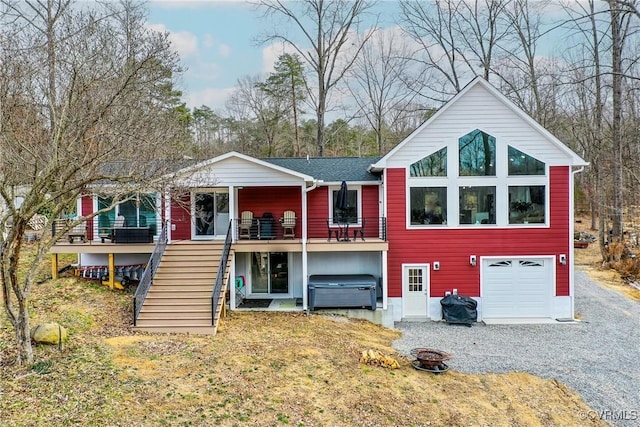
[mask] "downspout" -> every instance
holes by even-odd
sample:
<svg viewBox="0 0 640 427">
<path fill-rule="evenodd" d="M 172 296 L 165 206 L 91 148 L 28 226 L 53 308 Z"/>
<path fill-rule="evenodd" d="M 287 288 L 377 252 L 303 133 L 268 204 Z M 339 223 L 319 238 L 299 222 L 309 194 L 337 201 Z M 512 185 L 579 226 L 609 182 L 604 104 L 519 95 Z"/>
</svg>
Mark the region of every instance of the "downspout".
<svg viewBox="0 0 640 427">
<path fill-rule="evenodd" d="M 303 187 L 302 208 L 302 277 L 303 291 L 302 295 L 303 305 L 303 310 L 308 311 L 308 270 L 307 251 L 308 229 L 308 215 L 307 194 L 317 188 L 318 183 L 319 181 L 314 179 L 313 184 L 307 188 Z"/>
<path fill-rule="evenodd" d="M 575 313 L 574 309 L 575 301 L 575 286 L 574 282 L 575 278 L 575 249 L 572 243 L 574 239 L 575 220 L 574 201 L 574 189 L 575 175 L 583 171 L 584 169 L 584 165 L 578 169 L 572 171 L 570 187 L 570 203 L 569 208 L 571 215 L 571 220 L 569 226 L 569 241 L 571 253 L 571 259 L 569 267 L 569 288 L 571 307 L 570 306 L 572 319 L 575 320 Z"/>
</svg>

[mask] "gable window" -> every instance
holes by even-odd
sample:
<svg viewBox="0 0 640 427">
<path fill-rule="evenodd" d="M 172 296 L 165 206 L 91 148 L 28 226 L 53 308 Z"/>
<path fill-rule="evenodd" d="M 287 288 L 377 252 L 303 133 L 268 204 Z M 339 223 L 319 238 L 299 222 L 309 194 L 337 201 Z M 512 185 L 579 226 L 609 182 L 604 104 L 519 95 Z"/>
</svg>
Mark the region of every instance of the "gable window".
<svg viewBox="0 0 640 427">
<path fill-rule="evenodd" d="M 410 187 L 410 201 L 411 225 L 438 225 L 447 223 L 447 214 L 446 210 L 447 204 L 447 187 Z"/>
<path fill-rule="evenodd" d="M 440 176 L 438 177 L 446 176 L 447 172 L 447 148 L 445 147 L 440 150 L 410 165 L 409 169 L 411 177 L 421 177 Z"/>
<path fill-rule="evenodd" d="M 545 186 L 540 185 L 538 186 L 509 186 L 508 192 L 509 202 L 509 224 L 545 223 Z"/>
<path fill-rule="evenodd" d="M 332 224 L 347 223 L 352 224 L 356 224 L 360 222 L 361 212 L 361 202 L 360 187 L 349 187 L 347 191 L 347 200 L 348 202 L 346 208 L 340 209 L 338 202 L 338 194 L 340 190 L 340 187 L 332 187 L 329 189 L 330 195 L 330 201 L 329 205 L 330 209 L 329 216 L 331 219 Z"/>
<path fill-rule="evenodd" d="M 510 146 L 508 148 L 508 176 L 521 175 L 545 175 L 545 163 L 540 161 L 529 155 Z"/>
<path fill-rule="evenodd" d="M 493 137 L 477 129 L 459 138 L 459 176 L 496 176 L 496 139 Z"/>
<path fill-rule="evenodd" d="M 476 187 L 460 187 L 459 192 L 459 224 L 496 224 L 495 206 L 496 194 L 496 187 L 492 186 L 480 186 Z"/>
</svg>

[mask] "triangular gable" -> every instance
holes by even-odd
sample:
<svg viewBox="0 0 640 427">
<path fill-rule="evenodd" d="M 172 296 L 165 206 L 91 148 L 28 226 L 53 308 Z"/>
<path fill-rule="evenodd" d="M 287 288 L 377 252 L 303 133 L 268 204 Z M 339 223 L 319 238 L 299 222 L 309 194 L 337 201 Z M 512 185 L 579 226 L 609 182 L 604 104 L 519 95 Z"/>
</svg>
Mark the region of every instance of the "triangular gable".
<svg viewBox="0 0 640 427">
<path fill-rule="evenodd" d="M 481 77 L 476 77 L 444 105 L 432 116 L 416 129 L 381 159 L 377 163 L 372 166 L 372 170 L 381 170 L 388 167 L 388 162 L 398 153 L 409 145 L 430 126 L 436 122 L 459 102 L 464 99 L 471 90 L 477 86 L 482 87 L 497 100 L 520 118 L 524 122 L 553 146 L 565 155 L 568 160 L 566 164 L 572 166 L 583 166 L 588 164 L 584 160 L 516 105 L 493 86 Z"/>
<path fill-rule="evenodd" d="M 218 165 L 234 160 L 259 168 L 264 168 L 265 170 L 275 172 L 289 176 L 293 180 L 298 181 L 311 182 L 315 181 L 314 177 L 261 160 L 235 151 L 232 151 L 221 155 L 198 163 L 179 170 L 173 175 L 177 177 L 187 178 L 212 168 Z M 265 181 L 262 185 L 269 185 L 269 181 Z"/>
</svg>

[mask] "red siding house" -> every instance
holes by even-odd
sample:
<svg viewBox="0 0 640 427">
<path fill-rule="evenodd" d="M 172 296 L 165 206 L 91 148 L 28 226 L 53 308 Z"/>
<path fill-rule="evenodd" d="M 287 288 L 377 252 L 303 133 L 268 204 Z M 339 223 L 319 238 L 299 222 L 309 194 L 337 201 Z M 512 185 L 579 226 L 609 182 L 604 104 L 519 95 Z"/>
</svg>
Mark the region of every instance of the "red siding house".
<svg viewBox="0 0 640 427">
<path fill-rule="evenodd" d="M 139 195 L 89 221 L 89 244 L 59 242 L 52 253 L 78 252 L 80 266 L 109 265 L 112 276 L 129 264 L 147 261 L 161 234 L 169 241 L 150 289 L 138 322 L 151 330 L 194 331 L 198 322 L 211 322 L 214 306 L 209 309 L 208 320 L 199 313 L 205 311 L 215 273 L 209 278 L 206 253 L 218 251 L 226 238 L 233 242 L 229 260 L 229 305 L 231 309 L 311 310 L 337 308 L 388 326 L 399 320 L 441 320 L 440 301 L 448 292 L 468 296 L 477 300 L 479 320 L 534 322 L 573 317 L 573 177 L 586 164 L 583 160 L 482 79 L 477 78 L 383 158 L 281 158 L 259 159 L 233 152 L 182 168 L 165 193 Z M 102 239 L 117 215 L 125 216 L 128 228 L 149 229 L 155 242 L 128 245 Z M 108 205 L 108 199 L 90 194 L 78 202 L 78 211 L 85 217 Z M 180 263 L 189 266 L 178 272 Z M 180 327 L 170 323 L 179 318 Z"/>
<path fill-rule="evenodd" d="M 441 319 L 440 299 L 448 292 L 472 297 L 477 300 L 479 319 L 486 321 L 534 321 L 573 317 L 573 177 L 586 163 L 483 79 L 476 78 L 433 116 L 372 167 L 372 171 L 383 172 L 385 214 L 387 218 L 389 247 L 386 273 L 389 301 L 395 319 Z"/>
</svg>

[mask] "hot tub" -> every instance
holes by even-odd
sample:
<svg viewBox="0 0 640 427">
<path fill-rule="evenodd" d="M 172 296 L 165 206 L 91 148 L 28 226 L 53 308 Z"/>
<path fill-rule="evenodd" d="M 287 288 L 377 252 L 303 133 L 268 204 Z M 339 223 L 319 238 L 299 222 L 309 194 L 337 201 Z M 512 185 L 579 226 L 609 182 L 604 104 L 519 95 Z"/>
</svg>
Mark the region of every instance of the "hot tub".
<svg viewBox="0 0 640 427">
<path fill-rule="evenodd" d="M 375 276 L 366 274 L 343 274 L 339 275 L 311 275 L 308 282 L 309 294 L 309 308 L 312 312 L 315 308 L 370 308 L 370 310 L 376 310 L 376 296 L 377 280 Z"/>
</svg>

